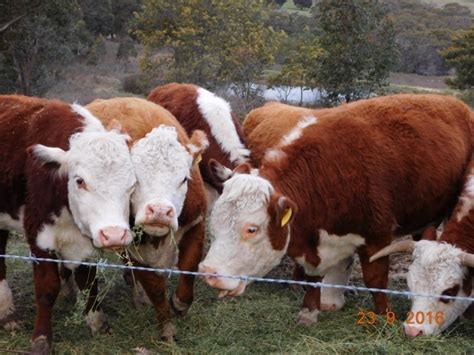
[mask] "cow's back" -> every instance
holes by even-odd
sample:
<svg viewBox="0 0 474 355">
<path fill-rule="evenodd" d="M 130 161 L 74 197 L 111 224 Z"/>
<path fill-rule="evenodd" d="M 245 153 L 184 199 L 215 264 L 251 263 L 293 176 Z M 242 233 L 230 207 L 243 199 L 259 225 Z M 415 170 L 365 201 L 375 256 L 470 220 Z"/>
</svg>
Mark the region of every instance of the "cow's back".
<svg viewBox="0 0 474 355">
<path fill-rule="evenodd" d="M 471 152 L 470 110 L 463 104 L 454 98 L 432 95 L 394 95 L 396 96 L 366 100 L 316 112 L 317 122 L 303 130 L 301 137 L 280 150 L 286 154 L 273 161 L 264 162 L 264 174 L 275 174 L 276 170 L 282 178 L 277 184 L 284 184 L 303 212 L 305 221 L 314 228 L 324 227 L 341 236 L 349 231 L 367 235 L 367 231 L 375 235 L 389 234 L 394 230 L 401 233 L 409 233 L 445 215 L 454 205 Z"/>
<path fill-rule="evenodd" d="M 96 100 L 86 106 L 92 113 L 100 119 L 105 126 L 111 125 L 113 120 L 118 121 L 122 127 L 122 131 L 129 135 L 132 139 L 132 143 L 142 138 L 156 127 L 163 125 L 171 126 L 176 128 L 180 142 L 187 143 L 188 139 L 186 132 L 177 120 L 169 111 L 162 107 L 149 101 L 138 98 L 129 97 L 125 98 L 116 98 L 104 100 Z"/>
<path fill-rule="evenodd" d="M 250 111 L 243 122 L 243 129 L 246 136 L 248 146 L 252 153 L 252 160 L 255 166 L 259 166 L 267 150 L 279 144 L 282 138 L 292 130 L 302 118 L 315 115 L 315 111 L 307 108 L 292 106 L 276 102 L 270 102 L 261 107 Z"/>
</svg>

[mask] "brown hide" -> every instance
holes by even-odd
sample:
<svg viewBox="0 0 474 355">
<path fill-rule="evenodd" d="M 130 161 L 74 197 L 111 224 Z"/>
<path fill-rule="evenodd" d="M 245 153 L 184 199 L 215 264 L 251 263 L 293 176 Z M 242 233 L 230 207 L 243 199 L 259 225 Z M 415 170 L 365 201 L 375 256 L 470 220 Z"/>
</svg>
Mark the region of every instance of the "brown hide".
<svg viewBox="0 0 474 355">
<path fill-rule="evenodd" d="M 382 247 L 390 243 L 392 234 L 405 234 L 421 228 L 447 215 L 454 205 L 461 186 L 465 169 L 471 156 L 472 140 L 470 110 L 458 100 L 451 97 L 432 95 L 397 95 L 356 102 L 331 109 L 312 111 L 318 122 L 304 129 L 301 137 L 289 145 L 281 147 L 280 157 L 263 161 L 259 173 L 270 180 L 278 192 L 287 196 L 295 202 L 299 211 L 291 224 L 292 236 L 287 253 L 294 258 L 304 255 L 307 261 L 316 266 L 320 263 L 317 249 L 320 228 L 334 235 L 358 234 L 365 238 L 367 244 L 359 249 L 366 284 L 371 287 L 387 287 L 388 258 L 369 264 L 367 259 Z M 293 117 L 298 114 L 303 118 L 307 111 L 292 108 L 281 103 L 258 109 L 262 115 L 269 111 L 268 119 L 275 128 L 276 116 L 281 122 L 298 121 Z M 251 137 L 263 137 L 270 132 L 265 120 L 261 120 L 260 124 L 250 133 L 249 141 L 254 153 Z M 376 301 L 377 310 L 381 312 L 387 307 L 385 296 L 380 296 Z"/>
<path fill-rule="evenodd" d="M 200 166 L 201 175 L 204 181 L 214 187 L 217 191 L 221 192 L 222 188 L 221 183 L 213 178 L 213 175 L 210 173 L 208 163 L 210 159 L 214 159 L 226 166 L 233 169 L 237 164 L 230 161 L 229 154 L 222 149 L 211 131 L 209 126 L 203 117 L 196 102 L 198 94 L 197 91 L 199 87 L 192 84 L 187 84 L 172 83 L 155 88 L 151 91 L 147 99 L 164 107 L 172 113 L 190 136 L 194 130 L 198 129 L 204 131 L 207 135 L 209 142 L 209 148 L 203 153 L 203 160 Z M 236 116 L 232 112 L 232 117 L 236 131 L 241 141 L 245 146 L 245 141 L 240 124 Z"/>
<path fill-rule="evenodd" d="M 7 213 L 17 219 L 20 206 L 24 205 L 24 228 L 32 253 L 39 257 L 55 258 L 55 256 L 46 251 L 39 249 L 36 245 L 37 234 L 44 223 L 52 223 L 52 217 L 59 214 L 60 210 L 68 205 L 66 178 L 58 176 L 54 164 L 41 165 L 28 152 L 28 147 L 37 144 L 68 149 L 70 136 L 82 130 L 83 118 L 71 110 L 71 106 L 63 102 L 46 100 L 21 96 L 0 96 L 0 213 Z M 59 272 L 56 264 L 39 262 L 33 265 L 37 312 L 33 334 L 32 352 L 42 349 L 47 351 L 52 338 L 51 319 L 52 309 L 60 287 Z M 5 248 L 7 232 L 0 231 L 2 249 Z M 5 278 L 5 263 L 0 263 L 0 277 Z"/>
</svg>

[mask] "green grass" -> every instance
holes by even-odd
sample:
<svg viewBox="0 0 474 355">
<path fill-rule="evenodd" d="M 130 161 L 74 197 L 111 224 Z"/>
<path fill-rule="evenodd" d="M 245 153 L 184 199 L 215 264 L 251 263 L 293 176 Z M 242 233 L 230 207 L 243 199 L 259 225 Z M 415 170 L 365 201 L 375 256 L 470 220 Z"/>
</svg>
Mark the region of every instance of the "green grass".
<svg viewBox="0 0 474 355">
<path fill-rule="evenodd" d="M 387 353 L 391 354 L 408 353 L 444 353 L 457 354 L 474 352 L 474 322 L 458 322 L 444 336 L 423 338 L 412 340 L 405 338 L 402 334 L 399 322 L 389 326 L 381 316 L 373 327 L 356 325 L 358 310 L 371 308 L 371 297 L 364 293 L 348 296 L 348 303 L 341 312 L 322 313 L 319 324 L 308 328 L 297 325 L 295 321 L 304 293 L 281 285 L 251 284 L 244 295 L 235 299 L 218 300 L 215 292 L 197 281 L 195 301 L 187 316 L 177 320 L 178 340 L 176 344 L 171 345 L 160 342 L 153 310 L 149 307 L 138 312 L 132 305 L 130 288 L 124 284 L 119 271 L 107 270 L 107 278 L 113 281 L 111 290 L 104 301 L 104 308 L 113 329 L 113 334 L 91 337 L 84 321 L 74 321 L 77 310 L 73 303 L 64 299 L 58 299 L 54 312 L 54 350 L 59 354 L 132 354 L 135 347 L 144 347 L 154 353 L 186 354 L 195 353 L 230 354 L 255 353 L 304 353 L 327 354 L 352 353 Z M 13 289 L 19 316 L 23 321 L 23 330 L 11 334 L 0 330 L 0 354 L 7 349 L 25 352 L 29 347 L 34 317 L 34 298 L 30 265 L 17 261 L 9 260 L 9 282 Z M 393 303 L 397 318 L 403 319 L 410 303 L 404 298 L 394 298 Z M 9 253 L 26 253 L 26 249 L 15 244 L 9 249 Z M 171 282 L 173 289 L 175 282 L 174 277 Z"/>
<path fill-rule="evenodd" d="M 287 11 L 291 13 L 297 13 L 304 16 L 310 16 L 310 12 L 309 9 L 304 9 L 302 10 L 300 9 L 294 4 L 293 0 L 288 0 L 281 8 L 281 10 Z"/>
</svg>

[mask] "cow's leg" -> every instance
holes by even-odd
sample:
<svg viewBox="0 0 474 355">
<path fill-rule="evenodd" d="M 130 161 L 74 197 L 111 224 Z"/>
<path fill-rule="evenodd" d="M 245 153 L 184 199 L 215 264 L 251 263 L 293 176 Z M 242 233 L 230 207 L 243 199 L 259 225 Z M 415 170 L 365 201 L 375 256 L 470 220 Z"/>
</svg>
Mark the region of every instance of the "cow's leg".
<svg viewBox="0 0 474 355">
<path fill-rule="evenodd" d="M 74 278 L 72 277 L 73 271 L 61 264 L 60 267 L 60 274 L 61 284 L 60 297 L 62 297 L 68 299 L 73 300 L 76 295 L 76 288 L 74 282 Z"/>
<path fill-rule="evenodd" d="M 193 227 L 185 233 L 179 245 L 179 251 L 178 268 L 183 271 L 192 271 L 194 272 L 198 270 L 198 266 L 202 258 L 205 235 L 205 222 L 203 221 Z M 191 305 L 194 295 L 194 284 L 195 276 L 191 275 L 185 275 L 181 274 L 179 277 L 178 284 L 176 291 L 170 298 L 170 302 L 174 311 L 178 315 L 184 315 Z"/>
<path fill-rule="evenodd" d="M 303 301 L 303 306 L 298 315 L 298 324 L 309 326 L 317 323 L 319 314 L 321 309 L 321 289 L 307 286 L 305 294 Z M 322 277 L 318 276 L 311 276 L 306 274 L 304 278 L 306 282 L 321 282 Z"/>
<path fill-rule="evenodd" d="M 51 317 L 54 304 L 60 290 L 60 278 L 57 264 L 49 262 L 39 262 L 33 264 L 35 293 L 37 313 L 32 339 L 32 354 L 49 354 L 51 349 L 52 333 Z M 40 258 L 55 258 L 51 254 L 35 247 L 31 247 L 32 253 Z"/>
<path fill-rule="evenodd" d="M 96 267 L 93 267 L 81 265 L 74 270 L 74 278 L 81 293 L 86 292 L 87 300 L 84 312 L 86 316 L 86 322 L 94 336 L 99 333 L 110 333 L 110 328 L 105 315 L 100 307 L 100 302 L 98 299 L 98 281 L 96 275 Z"/>
<path fill-rule="evenodd" d="M 6 262 L 5 258 L 0 258 L 0 326 L 3 326 L 5 329 L 10 331 L 19 328 L 19 325 L 16 319 L 15 310 L 12 293 L 10 288 L 6 279 Z M 4 230 L 0 230 L 0 254 L 6 254 L 6 248 L 9 232 Z"/>
<path fill-rule="evenodd" d="M 361 264 L 364 282 L 367 287 L 386 289 L 388 285 L 389 261 L 389 257 L 383 257 L 371 263 L 369 261 L 370 256 L 374 255 L 378 251 L 386 245 L 370 245 L 364 245 L 360 247 L 358 252 Z M 376 292 L 372 293 L 375 305 L 375 311 L 380 314 L 385 314 L 389 309 L 389 303 L 386 294 Z"/>
<path fill-rule="evenodd" d="M 154 307 L 159 328 L 161 332 L 161 338 L 166 341 L 173 342 L 176 335 L 176 328 L 172 321 L 170 308 L 166 296 L 166 281 L 164 276 L 156 274 L 157 273 L 146 271 L 135 270 L 133 271 L 136 281 L 140 282 Z"/>
<path fill-rule="evenodd" d="M 335 285 L 347 285 L 352 269 L 354 258 L 350 257 L 343 260 L 327 271 L 323 279 L 323 283 Z M 323 288 L 321 290 L 321 311 L 335 311 L 340 309 L 345 305 L 344 289 L 332 288 Z"/>
</svg>

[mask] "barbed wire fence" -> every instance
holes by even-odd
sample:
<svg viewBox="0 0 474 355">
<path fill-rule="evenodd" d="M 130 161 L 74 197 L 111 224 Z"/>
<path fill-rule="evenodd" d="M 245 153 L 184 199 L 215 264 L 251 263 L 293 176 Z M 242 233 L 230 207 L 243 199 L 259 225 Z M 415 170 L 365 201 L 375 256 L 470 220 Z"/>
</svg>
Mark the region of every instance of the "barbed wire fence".
<svg viewBox="0 0 474 355">
<path fill-rule="evenodd" d="M 80 265 L 105 269 L 132 270 L 152 272 L 166 275 L 169 277 L 180 275 L 207 276 L 213 276 L 221 278 L 234 279 L 242 280 L 247 283 L 252 282 L 258 282 L 276 284 L 282 284 L 304 286 L 318 288 L 328 288 L 341 289 L 356 292 L 378 292 L 391 295 L 403 296 L 408 298 L 419 297 L 474 302 L 474 297 L 451 296 L 437 295 L 390 289 L 373 288 L 353 285 L 343 285 L 329 284 L 321 282 L 313 282 L 276 278 L 248 276 L 240 276 L 179 270 L 174 268 L 157 268 L 141 266 L 118 264 L 112 264 L 103 259 L 95 262 L 35 257 L 33 254 L 25 255 L 0 254 L 0 258 L 18 260 L 35 263 L 46 262 L 61 264 Z"/>
</svg>

